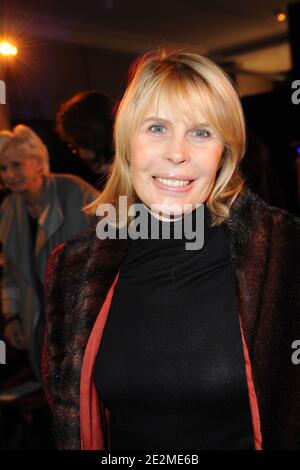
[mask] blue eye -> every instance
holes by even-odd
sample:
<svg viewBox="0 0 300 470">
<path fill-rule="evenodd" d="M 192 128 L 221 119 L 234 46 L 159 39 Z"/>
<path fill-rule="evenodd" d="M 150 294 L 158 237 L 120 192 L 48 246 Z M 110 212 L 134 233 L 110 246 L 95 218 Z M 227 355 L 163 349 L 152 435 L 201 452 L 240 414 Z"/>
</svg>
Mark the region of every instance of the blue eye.
<svg viewBox="0 0 300 470">
<path fill-rule="evenodd" d="M 197 137 L 203 138 L 207 138 L 211 135 L 209 131 L 204 130 L 200 129 L 193 131 L 193 134 Z"/>
<path fill-rule="evenodd" d="M 165 130 L 164 126 L 160 125 L 153 125 L 149 128 L 150 132 L 155 133 L 163 133 Z"/>
</svg>

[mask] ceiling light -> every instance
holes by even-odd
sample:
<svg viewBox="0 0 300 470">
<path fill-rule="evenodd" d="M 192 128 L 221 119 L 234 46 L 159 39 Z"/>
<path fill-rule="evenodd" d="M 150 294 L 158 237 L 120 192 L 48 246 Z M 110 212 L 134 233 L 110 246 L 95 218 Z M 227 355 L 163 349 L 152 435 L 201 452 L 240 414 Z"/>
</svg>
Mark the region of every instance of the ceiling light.
<svg viewBox="0 0 300 470">
<path fill-rule="evenodd" d="M 279 9 L 274 10 L 274 16 L 275 16 L 277 21 L 281 23 L 285 21 L 287 18 L 287 17 L 286 13 L 284 9 L 281 8 Z"/>
<path fill-rule="evenodd" d="M 16 55 L 18 51 L 16 46 L 7 41 L 3 41 L 1 42 L 0 43 L 0 55 L 5 56 L 14 56 Z"/>
</svg>

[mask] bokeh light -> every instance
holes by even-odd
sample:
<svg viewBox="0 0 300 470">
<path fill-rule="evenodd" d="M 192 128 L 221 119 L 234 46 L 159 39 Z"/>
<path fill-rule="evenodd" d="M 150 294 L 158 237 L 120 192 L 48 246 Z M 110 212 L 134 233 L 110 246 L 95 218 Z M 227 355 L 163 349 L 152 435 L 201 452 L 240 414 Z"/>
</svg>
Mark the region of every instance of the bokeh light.
<svg viewBox="0 0 300 470">
<path fill-rule="evenodd" d="M 0 42 L 0 55 L 8 57 L 9 56 L 13 56 L 17 55 L 18 51 L 16 46 L 7 41 L 4 41 Z"/>
</svg>

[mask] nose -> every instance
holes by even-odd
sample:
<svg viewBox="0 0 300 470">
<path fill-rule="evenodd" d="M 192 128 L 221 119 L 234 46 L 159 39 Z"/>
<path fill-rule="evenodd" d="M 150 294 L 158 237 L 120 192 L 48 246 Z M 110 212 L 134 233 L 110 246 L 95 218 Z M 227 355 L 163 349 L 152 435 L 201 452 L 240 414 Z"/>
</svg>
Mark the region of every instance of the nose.
<svg viewBox="0 0 300 470">
<path fill-rule="evenodd" d="M 174 134 L 171 139 L 168 151 L 167 156 L 169 160 L 176 164 L 179 164 L 184 162 L 189 159 L 188 152 L 188 146 L 186 141 L 183 135 L 178 135 Z"/>
</svg>

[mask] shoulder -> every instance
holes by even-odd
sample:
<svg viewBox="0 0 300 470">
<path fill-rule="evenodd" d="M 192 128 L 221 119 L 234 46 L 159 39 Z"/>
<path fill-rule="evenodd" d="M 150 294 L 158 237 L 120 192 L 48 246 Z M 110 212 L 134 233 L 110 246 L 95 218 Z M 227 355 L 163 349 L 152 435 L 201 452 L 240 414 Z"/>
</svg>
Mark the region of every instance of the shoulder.
<svg viewBox="0 0 300 470">
<path fill-rule="evenodd" d="M 263 224 L 271 224 L 279 227 L 280 226 L 294 227 L 295 230 L 299 230 L 300 219 L 296 216 L 280 208 L 269 205 L 262 200 L 256 193 L 252 192 L 250 188 L 245 185 L 233 204 L 230 210 L 230 217 L 235 223 L 237 218 L 245 223 L 254 225 Z"/>
<path fill-rule="evenodd" d="M 90 184 L 78 176 L 69 174 L 52 174 L 51 176 L 59 188 L 66 189 L 76 192 L 88 192 L 93 193 L 96 195 L 98 194 L 97 190 Z"/>
<path fill-rule="evenodd" d="M 293 230 L 297 233 L 299 234 L 300 232 L 300 218 L 282 209 L 276 207 L 268 206 L 270 213 L 271 218 L 274 225 L 275 226 L 279 228 L 284 226 L 288 231 L 288 229 Z"/>
<path fill-rule="evenodd" d="M 83 231 L 57 246 L 51 253 L 48 259 L 46 273 L 51 273 L 59 264 L 63 262 L 67 262 L 71 263 L 73 256 L 77 258 L 77 263 L 85 255 L 93 242 L 96 235 L 95 227 L 92 227 L 84 231 Z"/>
<path fill-rule="evenodd" d="M 88 255 L 88 242 L 85 232 L 83 232 L 74 239 L 76 240 L 70 239 L 56 247 L 50 254 L 47 261 L 44 273 L 45 291 L 45 297 L 47 302 L 51 299 L 50 305 L 59 301 L 63 297 L 65 292 L 75 292 L 76 287 L 75 284 L 79 285 L 82 280 L 82 272 L 84 271 Z M 72 282 L 75 278 L 76 283 Z M 56 313 L 53 311 L 52 316 Z"/>
<path fill-rule="evenodd" d="M 60 285 L 66 289 L 72 285 L 76 290 L 76 283 L 79 285 L 92 277 L 95 278 L 105 272 L 108 273 L 119 265 L 126 252 L 128 243 L 128 239 L 101 239 L 97 237 L 96 229 L 96 225 L 74 236 L 54 249 L 49 257 L 46 270 L 46 277 L 50 278 L 54 275 Z"/>
<path fill-rule="evenodd" d="M 100 266 L 102 262 L 101 251 L 106 249 L 107 241 L 98 239 L 96 232 L 96 225 L 89 228 L 78 233 L 56 247 L 56 248 L 52 250 L 48 258 L 46 270 L 46 277 L 50 277 L 54 271 L 55 275 L 61 278 L 63 283 L 67 284 L 72 276 L 82 276 L 83 270 L 87 268 L 92 264 L 92 260 Z"/>
<path fill-rule="evenodd" d="M 254 212 L 257 216 L 260 223 L 266 222 L 270 224 L 273 230 L 278 230 L 287 232 L 291 231 L 299 234 L 300 226 L 300 219 L 295 215 L 283 209 L 273 206 L 269 205 L 262 200 L 259 196 L 253 193 L 247 188 L 246 191 L 248 195 L 248 198 L 251 202 Z"/>
<path fill-rule="evenodd" d="M 296 266 L 300 257 L 299 243 L 300 227 L 300 219 L 296 216 L 282 209 L 267 204 L 257 195 L 245 186 L 234 202 L 230 210 L 230 216 L 228 220 L 228 225 L 232 233 L 236 248 L 241 256 L 248 255 L 251 253 L 267 252 L 269 257 L 276 259 L 276 263 L 284 263 L 284 265 Z"/>
</svg>

